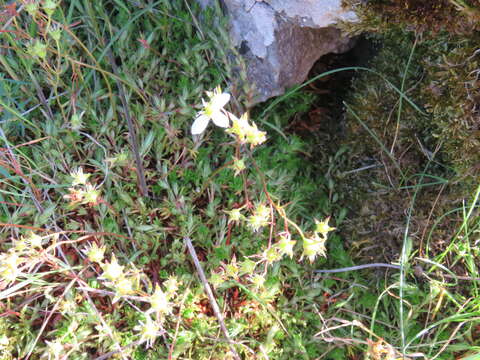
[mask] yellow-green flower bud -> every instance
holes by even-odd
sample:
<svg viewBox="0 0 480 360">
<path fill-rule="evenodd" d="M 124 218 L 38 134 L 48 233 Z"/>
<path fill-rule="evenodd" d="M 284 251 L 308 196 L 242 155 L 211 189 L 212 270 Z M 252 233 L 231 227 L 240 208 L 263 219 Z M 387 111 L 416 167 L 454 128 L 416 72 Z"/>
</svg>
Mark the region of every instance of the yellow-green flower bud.
<svg viewBox="0 0 480 360">
<path fill-rule="evenodd" d="M 33 17 L 35 17 L 37 13 L 39 8 L 37 0 L 30 0 L 25 3 L 25 9 L 28 13 L 30 15 Z"/>
<path fill-rule="evenodd" d="M 315 220 L 316 226 L 314 231 L 320 233 L 325 236 L 326 235 L 330 232 L 336 229 L 337 228 L 331 227 L 328 224 L 330 218 L 328 218 L 323 221 L 319 222 L 318 220 Z"/>
<path fill-rule="evenodd" d="M 255 262 L 247 258 L 241 262 L 240 265 L 240 272 L 243 274 L 253 274 L 254 270 L 255 270 L 256 264 Z"/>
<path fill-rule="evenodd" d="M 245 163 L 243 159 L 240 159 L 234 158 L 232 167 L 234 171 L 234 175 L 236 176 L 240 174 L 246 167 Z"/>
<path fill-rule="evenodd" d="M 52 0 L 45 0 L 42 6 L 43 8 L 43 9 L 48 16 L 51 16 L 54 12 L 58 5 L 56 1 Z"/>
<path fill-rule="evenodd" d="M 318 255 L 326 256 L 326 252 L 325 243 L 326 239 L 318 237 L 318 233 L 314 233 L 314 235 L 310 238 L 305 238 L 303 244 L 304 256 L 307 256 L 310 262 L 312 263 Z"/>
<path fill-rule="evenodd" d="M 43 60 L 46 58 L 47 52 L 47 45 L 39 40 L 35 40 L 35 42 L 31 43 L 28 47 L 27 51 L 31 56 L 39 58 Z"/>
<path fill-rule="evenodd" d="M 280 260 L 282 255 L 280 253 L 277 248 L 273 247 L 271 247 L 264 252 L 264 257 L 268 264 L 271 264 L 275 262 Z"/>
<path fill-rule="evenodd" d="M 230 211 L 226 211 L 229 216 L 229 220 L 228 221 L 229 223 L 233 222 L 237 222 L 240 221 L 243 217 L 242 213 L 241 215 L 240 209 L 233 209 Z"/>
<path fill-rule="evenodd" d="M 51 25 L 48 30 L 48 34 L 51 36 L 54 41 L 59 42 L 61 38 L 62 33 L 62 29 L 57 25 Z"/>
</svg>

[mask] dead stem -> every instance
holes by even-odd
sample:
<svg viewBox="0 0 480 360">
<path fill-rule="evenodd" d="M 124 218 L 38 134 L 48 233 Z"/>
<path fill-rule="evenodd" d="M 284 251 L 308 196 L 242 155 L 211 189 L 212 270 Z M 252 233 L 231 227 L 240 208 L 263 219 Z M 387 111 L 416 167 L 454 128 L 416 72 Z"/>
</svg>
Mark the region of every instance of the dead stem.
<svg viewBox="0 0 480 360">
<path fill-rule="evenodd" d="M 217 317 L 221 330 L 223 333 L 225 338 L 229 344 L 231 350 L 236 360 L 240 360 L 240 357 L 233 346 L 233 342 L 229 336 L 228 331 L 225 325 L 224 320 L 209 284 L 208 283 L 200 263 L 196 254 L 196 252 L 191 242 L 190 238 L 186 237 L 184 239 L 191 257 L 193 261 L 198 274 L 203 285 L 208 298 L 216 317 Z"/>
</svg>

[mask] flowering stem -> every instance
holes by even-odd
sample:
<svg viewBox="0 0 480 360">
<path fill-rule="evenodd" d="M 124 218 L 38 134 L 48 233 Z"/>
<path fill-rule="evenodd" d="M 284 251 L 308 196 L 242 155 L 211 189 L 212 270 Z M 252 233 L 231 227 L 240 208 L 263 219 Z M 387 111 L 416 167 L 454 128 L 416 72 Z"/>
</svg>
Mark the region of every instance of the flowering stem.
<svg viewBox="0 0 480 360">
<path fill-rule="evenodd" d="M 269 193 L 267 189 L 266 182 L 263 174 L 260 170 L 256 162 L 253 157 L 251 150 L 249 153 L 253 164 L 255 168 L 261 179 L 263 189 L 271 206 L 273 206 L 275 209 L 283 219 L 285 223 L 285 224 L 289 224 L 293 226 L 297 231 L 302 238 L 302 239 L 306 239 L 303 232 L 298 225 L 287 217 L 283 208 L 277 205 L 271 198 Z M 273 222 L 273 218 L 272 216 L 272 220 Z"/>
<path fill-rule="evenodd" d="M 248 186 L 247 182 L 247 178 L 244 170 L 241 172 L 243 183 L 243 188 L 245 200 L 245 204 L 247 205 L 247 208 L 250 208 L 250 204 L 249 199 L 247 187 Z M 241 144 L 238 142 L 237 142 L 235 151 L 235 155 L 237 159 L 240 159 L 240 150 Z"/>
</svg>

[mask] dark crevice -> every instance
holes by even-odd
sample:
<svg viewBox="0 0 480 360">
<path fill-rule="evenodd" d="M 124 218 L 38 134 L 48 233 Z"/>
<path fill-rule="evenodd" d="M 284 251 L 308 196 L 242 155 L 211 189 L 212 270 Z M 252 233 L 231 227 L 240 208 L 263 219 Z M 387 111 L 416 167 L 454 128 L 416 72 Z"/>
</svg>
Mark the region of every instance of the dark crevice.
<svg viewBox="0 0 480 360">
<path fill-rule="evenodd" d="M 324 76 L 323 76 L 306 87 L 306 92 L 317 95 L 314 100 L 310 109 L 307 113 L 300 114 L 294 118 L 288 127 L 289 132 L 302 136 L 311 136 L 322 139 L 321 141 L 327 140 L 331 143 L 340 143 L 336 139 L 340 139 L 344 131 L 344 108 L 343 101 L 350 90 L 352 81 L 355 75 L 355 71 L 347 70 Z M 307 80 L 311 79 L 329 71 L 341 68 L 358 66 L 362 67 L 366 67 L 378 50 L 378 45 L 365 37 L 361 36 L 357 40 L 355 45 L 350 51 L 340 54 L 331 53 L 321 57 L 314 65 L 311 69 Z"/>
</svg>

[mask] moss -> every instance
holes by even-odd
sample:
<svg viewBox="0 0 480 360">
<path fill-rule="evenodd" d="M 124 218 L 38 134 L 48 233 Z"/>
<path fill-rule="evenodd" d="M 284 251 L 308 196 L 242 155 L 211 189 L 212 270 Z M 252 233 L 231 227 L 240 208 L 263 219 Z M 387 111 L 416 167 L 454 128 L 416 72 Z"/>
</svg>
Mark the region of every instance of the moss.
<svg viewBox="0 0 480 360">
<path fill-rule="evenodd" d="M 399 1 L 390 4 L 397 4 L 398 16 L 395 22 L 383 25 L 373 37 L 383 46 L 371 66 L 376 71 L 385 76 L 399 88 L 413 44 L 417 43 L 405 81 L 405 90 L 409 98 L 413 99 L 428 115 L 424 116 L 410 106 L 404 106 L 401 115 L 401 121 L 396 125 L 395 120 L 399 96 L 384 82 L 380 81 L 378 76 L 371 73 L 361 74 L 354 83 L 353 95 L 350 100 L 354 109 L 370 128 L 390 146 L 395 138 L 395 146 L 399 152 L 408 147 L 415 146 L 421 140 L 420 152 L 425 153 L 425 148 L 432 150 L 441 145 L 440 157 L 445 160 L 447 166 L 452 166 L 460 179 L 468 184 L 475 183 L 480 162 L 480 153 L 476 150 L 480 144 L 480 79 L 480 55 L 478 49 L 480 45 L 480 32 L 474 30 L 476 26 L 470 26 L 468 36 L 464 33 L 459 33 L 459 27 L 452 27 L 447 16 L 448 10 L 453 11 L 451 2 L 438 2 L 444 4 L 423 20 L 426 22 L 436 20 L 438 26 L 432 27 L 435 31 L 424 32 L 421 36 L 413 32 L 407 19 L 415 13 L 418 17 L 432 5 L 419 6 L 414 12 L 412 4 L 416 1 L 405 1 L 405 8 L 403 12 L 399 8 Z M 369 9 L 362 12 L 364 23 L 356 27 L 370 29 L 373 25 L 379 25 L 390 13 L 387 6 L 381 7 L 383 3 L 374 2 Z M 457 19 L 457 26 L 471 18 L 464 13 L 456 11 L 451 16 Z M 357 133 L 360 124 L 352 122 L 352 133 Z M 369 144 L 360 144 L 365 149 Z"/>
<path fill-rule="evenodd" d="M 432 118 L 432 133 L 439 142 L 443 144 L 442 151 L 445 155 L 446 160 L 452 165 L 460 179 L 474 185 L 478 180 L 478 175 L 480 160 L 480 111 L 480 54 L 478 50 L 480 43 L 480 33 L 476 32 L 466 39 L 461 36 L 450 36 L 449 41 L 432 48 L 430 53 L 421 62 L 426 71 L 425 78 L 422 83 L 422 91 L 419 97 Z"/>
<path fill-rule="evenodd" d="M 368 0 L 364 1 L 348 0 L 344 0 L 344 5 L 354 8 L 362 21 L 352 27 L 362 31 L 382 32 L 392 28 L 392 26 L 397 26 L 429 36 L 431 36 L 443 31 L 465 35 L 480 30 L 480 4 L 478 0 L 437 0 L 433 1 L 417 0 Z"/>
<path fill-rule="evenodd" d="M 461 204 L 462 199 L 468 198 L 479 183 L 480 156 L 480 41 L 479 1 L 463 2 L 463 8 L 454 5 L 460 1 L 439 1 L 393 0 L 389 1 L 367 1 L 357 7 L 361 22 L 342 26 L 351 33 L 368 32 L 371 41 L 376 43 L 378 53 L 368 67 L 377 72 L 358 72 L 352 83 L 352 90 L 345 100 L 353 112 L 346 112 L 346 143 L 350 148 L 349 170 L 371 165 L 377 166 L 365 171 L 351 173 L 345 181 L 350 189 L 345 189 L 351 207 L 359 216 L 350 220 L 348 232 L 354 239 L 368 243 L 379 240 L 384 246 L 384 258 L 395 258 L 401 245 L 405 226 L 405 210 L 410 207 L 413 194 L 425 169 L 428 176 L 422 182 L 434 182 L 432 176 L 443 179 L 444 183 L 422 189 L 417 197 L 410 232 L 423 245 L 426 241 L 434 219 Z M 436 240 L 432 247 L 449 241 L 460 219 L 450 217 L 435 227 L 434 234 Z M 404 93 L 418 106 L 418 111 L 404 100 L 399 111 L 399 95 L 382 77 L 399 88 L 404 80 Z M 396 165 L 379 145 L 379 140 L 395 159 Z M 434 162 L 429 161 L 435 153 Z"/>
</svg>

